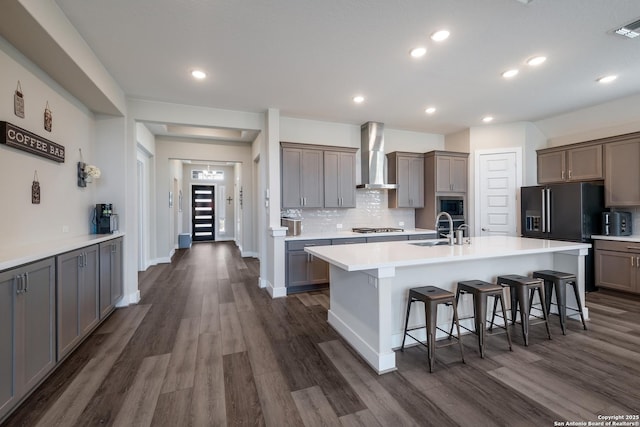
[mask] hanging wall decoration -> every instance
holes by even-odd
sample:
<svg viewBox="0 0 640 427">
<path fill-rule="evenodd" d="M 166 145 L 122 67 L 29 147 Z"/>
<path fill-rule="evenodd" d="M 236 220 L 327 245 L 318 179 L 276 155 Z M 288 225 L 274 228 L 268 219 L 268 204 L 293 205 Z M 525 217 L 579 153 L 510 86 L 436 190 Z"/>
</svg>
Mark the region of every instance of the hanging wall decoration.
<svg viewBox="0 0 640 427">
<path fill-rule="evenodd" d="M 51 132 L 52 128 L 52 114 L 47 100 L 46 105 L 44 112 L 44 129 L 49 132 Z"/>
<path fill-rule="evenodd" d="M 16 90 L 14 96 L 14 111 L 15 115 L 21 118 L 25 118 L 24 103 L 24 99 L 21 86 L 20 81 L 18 81 Z"/>
<path fill-rule="evenodd" d="M 18 149 L 61 163 L 65 162 L 65 147 L 50 141 L 35 134 L 20 128 L 7 122 L 0 121 L 0 144 L 5 144 L 14 148 Z"/>
<path fill-rule="evenodd" d="M 40 199 L 41 193 L 40 184 L 39 184 L 37 171 L 38 170 L 34 171 L 34 178 L 32 184 L 32 204 L 40 204 L 40 203 L 41 197 Z"/>
</svg>

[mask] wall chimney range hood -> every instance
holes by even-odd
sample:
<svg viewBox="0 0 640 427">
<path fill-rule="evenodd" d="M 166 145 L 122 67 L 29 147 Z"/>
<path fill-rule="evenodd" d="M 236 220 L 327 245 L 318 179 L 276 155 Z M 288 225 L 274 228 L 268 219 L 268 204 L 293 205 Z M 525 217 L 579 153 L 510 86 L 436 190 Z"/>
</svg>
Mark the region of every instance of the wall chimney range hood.
<svg viewBox="0 0 640 427">
<path fill-rule="evenodd" d="M 367 122 L 361 126 L 361 171 L 362 183 L 355 188 L 361 189 L 397 189 L 396 184 L 387 184 L 385 178 L 385 172 L 386 157 L 384 151 L 384 124 L 377 122 Z"/>
</svg>

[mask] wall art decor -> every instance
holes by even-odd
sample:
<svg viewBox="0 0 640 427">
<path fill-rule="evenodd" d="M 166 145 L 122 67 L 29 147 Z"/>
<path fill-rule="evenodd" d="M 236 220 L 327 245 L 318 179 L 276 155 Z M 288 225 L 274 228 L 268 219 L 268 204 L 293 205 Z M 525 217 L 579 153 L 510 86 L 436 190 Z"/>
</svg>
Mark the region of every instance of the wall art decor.
<svg viewBox="0 0 640 427">
<path fill-rule="evenodd" d="M 24 98 L 21 86 L 20 81 L 18 81 L 16 90 L 14 94 L 14 111 L 15 115 L 21 118 L 25 118 L 24 102 Z"/>
<path fill-rule="evenodd" d="M 36 171 L 34 171 L 34 178 L 32 184 L 32 204 L 40 204 L 41 196 L 41 190 L 38 178 L 38 174 L 36 169 Z"/>
<path fill-rule="evenodd" d="M 46 105 L 44 112 L 44 129 L 49 132 L 51 132 L 52 128 L 52 114 L 47 100 Z"/>
<path fill-rule="evenodd" d="M 100 178 L 101 174 L 101 170 L 96 166 L 89 164 L 85 163 L 83 157 L 81 148 L 79 148 L 80 161 L 77 164 L 77 187 L 86 187 L 88 182 L 89 183 L 93 182 L 93 178 Z"/>
<path fill-rule="evenodd" d="M 65 147 L 50 141 L 39 136 L 7 122 L 0 121 L 0 143 L 15 148 L 61 163 L 65 162 Z"/>
</svg>

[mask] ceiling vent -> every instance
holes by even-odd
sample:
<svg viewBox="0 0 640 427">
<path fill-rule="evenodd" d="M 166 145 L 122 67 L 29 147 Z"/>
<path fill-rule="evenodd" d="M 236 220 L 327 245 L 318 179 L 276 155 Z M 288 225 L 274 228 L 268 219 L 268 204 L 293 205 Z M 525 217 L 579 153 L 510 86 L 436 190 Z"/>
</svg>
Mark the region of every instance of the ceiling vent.
<svg viewBox="0 0 640 427">
<path fill-rule="evenodd" d="M 636 21 L 615 30 L 614 32 L 619 35 L 627 37 L 632 39 L 640 36 L 640 20 Z"/>
</svg>

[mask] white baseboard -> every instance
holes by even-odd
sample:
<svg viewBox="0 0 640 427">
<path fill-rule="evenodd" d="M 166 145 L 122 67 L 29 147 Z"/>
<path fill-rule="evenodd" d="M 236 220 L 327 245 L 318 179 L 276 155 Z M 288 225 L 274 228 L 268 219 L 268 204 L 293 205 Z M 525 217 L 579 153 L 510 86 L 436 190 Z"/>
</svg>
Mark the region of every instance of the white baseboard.
<svg viewBox="0 0 640 427">
<path fill-rule="evenodd" d="M 270 282 L 265 280 L 266 283 L 265 286 L 268 292 L 272 298 L 277 298 L 286 297 L 287 295 L 286 291 L 286 287 L 273 287 L 273 286 Z"/>
<path fill-rule="evenodd" d="M 328 323 L 341 335 L 346 339 L 349 343 L 365 360 L 378 374 L 381 374 L 393 371 L 397 369 L 395 362 L 395 352 L 391 351 L 387 354 L 379 353 L 373 348 L 357 333 L 352 329 L 330 310 L 328 311 Z"/>
<path fill-rule="evenodd" d="M 247 257 L 258 258 L 258 256 L 257 252 L 253 251 L 241 251 L 241 256 L 243 257 Z"/>
<path fill-rule="evenodd" d="M 262 279 L 264 278 L 259 277 L 258 280 L 258 284 L 259 288 L 266 288 L 269 283 L 268 280 Z"/>
<path fill-rule="evenodd" d="M 136 291 L 127 295 L 126 295 L 122 298 L 120 300 L 116 305 L 116 307 L 126 307 L 133 304 L 138 304 L 141 298 L 140 292 L 141 291 L 137 290 Z"/>
</svg>

